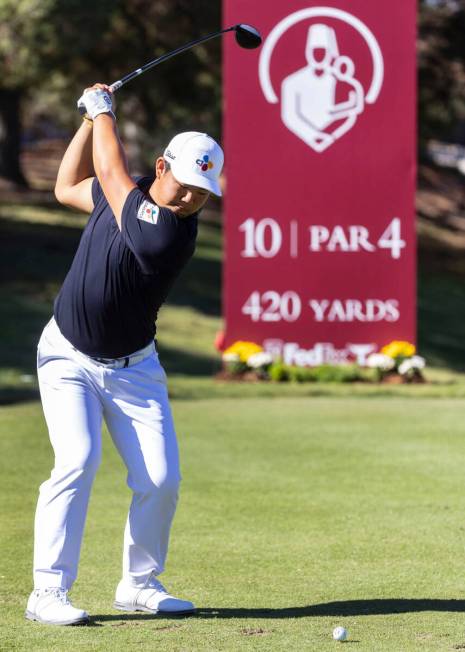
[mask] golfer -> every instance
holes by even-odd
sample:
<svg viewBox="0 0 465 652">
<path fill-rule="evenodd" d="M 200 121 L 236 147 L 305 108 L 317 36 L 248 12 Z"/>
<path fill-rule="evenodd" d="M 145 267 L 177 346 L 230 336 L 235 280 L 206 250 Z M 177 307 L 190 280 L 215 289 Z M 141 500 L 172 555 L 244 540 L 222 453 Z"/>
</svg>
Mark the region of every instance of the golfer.
<svg viewBox="0 0 465 652">
<path fill-rule="evenodd" d="M 46 624 L 69 625 L 88 622 L 88 613 L 73 606 L 67 596 L 76 578 L 81 544 L 90 492 L 101 457 L 101 427 L 103 418 L 127 469 L 127 483 L 133 494 L 124 534 L 122 576 L 116 590 L 115 609 L 163 614 L 193 612 L 193 603 L 171 596 L 157 579 L 165 567 L 170 530 L 176 507 L 180 477 L 177 442 L 168 399 L 165 372 L 160 364 L 154 342 L 156 316 L 179 272 L 194 254 L 198 214 L 211 193 L 221 196 L 218 180 L 223 164 L 223 152 L 217 143 L 204 133 L 187 132 L 176 135 L 155 164 L 154 177 L 134 181 L 128 172 L 126 157 L 118 136 L 110 88 L 102 83 L 85 90 L 78 104 L 86 109 L 86 117 L 69 145 L 59 168 L 55 192 L 59 202 L 91 214 L 73 261 L 54 305 L 54 315 L 44 330 L 38 345 L 38 374 L 43 408 L 56 460 L 50 478 L 41 485 L 35 518 L 34 587 L 27 604 L 26 618 Z"/>
</svg>

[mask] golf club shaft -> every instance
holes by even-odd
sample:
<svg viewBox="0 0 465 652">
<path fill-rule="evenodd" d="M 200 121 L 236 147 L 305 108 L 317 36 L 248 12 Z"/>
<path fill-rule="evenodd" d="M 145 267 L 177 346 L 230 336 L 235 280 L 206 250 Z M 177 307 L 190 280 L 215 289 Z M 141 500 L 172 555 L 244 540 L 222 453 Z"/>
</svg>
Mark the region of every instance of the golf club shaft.
<svg viewBox="0 0 465 652">
<path fill-rule="evenodd" d="M 140 68 L 126 75 L 119 80 L 112 83 L 110 87 L 113 92 L 120 88 L 129 81 L 155 66 L 173 57 L 182 52 L 186 51 L 194 46 L 207 41 L 229 31 L 233 31 L 236 26 L 232 26 L 200 38 L 188 43 L 149 62 Z"/>
</svg>

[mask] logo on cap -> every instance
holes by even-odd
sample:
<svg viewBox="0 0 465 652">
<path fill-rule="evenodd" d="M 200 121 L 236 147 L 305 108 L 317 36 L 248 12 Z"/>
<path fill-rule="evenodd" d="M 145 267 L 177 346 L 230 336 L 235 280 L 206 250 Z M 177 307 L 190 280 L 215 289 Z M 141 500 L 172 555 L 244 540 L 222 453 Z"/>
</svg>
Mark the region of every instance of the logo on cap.
<svg viewBox="0 0 465 652">
<path fill-rule="evenodd" d="M 203 172 L 205 172 L 214 167 L 214 163 L 210 161 L 208 155 L 203 155 L 202 159 L 198 159 L 197 158 L 196 163 L 200 168 Z"/>
</svg>

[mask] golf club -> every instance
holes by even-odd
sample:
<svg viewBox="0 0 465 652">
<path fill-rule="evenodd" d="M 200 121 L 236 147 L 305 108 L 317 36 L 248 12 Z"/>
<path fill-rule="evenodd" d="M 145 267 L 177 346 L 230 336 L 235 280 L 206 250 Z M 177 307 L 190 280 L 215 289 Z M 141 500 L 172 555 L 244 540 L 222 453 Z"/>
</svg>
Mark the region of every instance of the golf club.
<svg viewBox="0 0 465 652">
<path fill-rule="evenodd" d="M 129 73 L 121 79 L 112 83 L 110 87 L 113 92 L 120 88 L 129 81 L 155 66 L 197 45 L 230 31 L 235 31 L 236 42 L 242 47 L 248 49 L 252 49 L 261 45 L 262 40 L 260 34 L 256 28 L 246 24 L 238 24 L 213 33 L 212 33 L 188 43 L 149 62 L 143 66 Z"/>
</svg>

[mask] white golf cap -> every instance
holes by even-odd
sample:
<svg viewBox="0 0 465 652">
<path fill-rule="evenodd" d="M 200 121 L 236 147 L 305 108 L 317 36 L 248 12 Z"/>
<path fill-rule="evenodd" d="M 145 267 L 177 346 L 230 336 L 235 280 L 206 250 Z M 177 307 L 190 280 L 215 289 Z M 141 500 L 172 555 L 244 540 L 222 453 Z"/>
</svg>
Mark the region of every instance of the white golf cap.
<svg viewBox="0 0 465 652">
<path fill-rule="evenodd" d="M 170 142 L 164 152 L 164 159 L 170 163 L 172 174 L 178 182 L 202 188 L 218 196 L 222 195 L 218 180 L 224 163 L 224 155 L 222 149 L 215 140 L 206 134 L 194 131 L 178 133 Z"/>
</svg>

